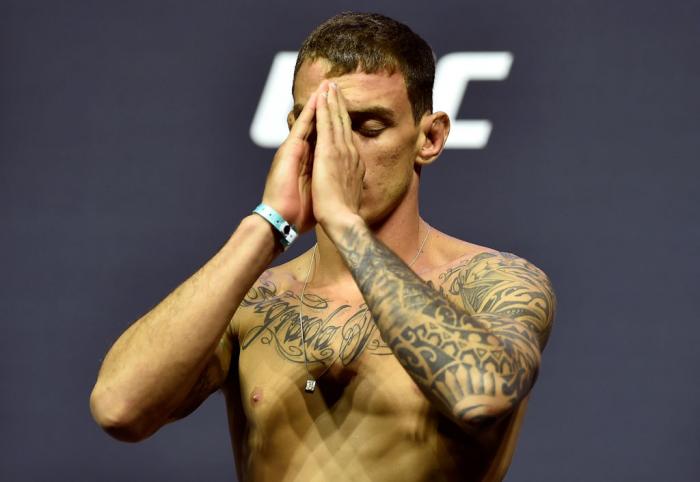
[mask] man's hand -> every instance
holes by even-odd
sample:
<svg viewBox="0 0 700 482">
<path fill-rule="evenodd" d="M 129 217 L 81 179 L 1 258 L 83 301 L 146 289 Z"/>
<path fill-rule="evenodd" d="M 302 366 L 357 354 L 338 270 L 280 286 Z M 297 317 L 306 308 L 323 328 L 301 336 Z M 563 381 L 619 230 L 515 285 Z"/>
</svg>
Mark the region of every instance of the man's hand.
<svg viewBox="0 0 700 482">
<path fill-rule="evenodd" d="M 301 112 L 291 128 L 287 138 L 277 151 L 268 174 L 262 201 L 277 211 L 286 220 L 295 226 L 298 232 L 302 233 L 311 229 L 316 222 L 313 215 L 311 196 L 311 174 L 313 163 L 313 146 L 309 139 L 314 129 L 314 123 L 319 89 L 310 96 Z"/>
<path fill-rule="evenodd" d="M 341 93 L 334 82 L 323 81 L 316 102 L 316 118 L 317 140 L 314 155 L 313 175 L 311 184 L 313 201 L 313 213 L 316 219 L 333 239 L 333 232 L 344 227 L 350 222 L 357 219 L 362 192 L 365 169 L 353 141 L 352 125 Z"/>
</svg>

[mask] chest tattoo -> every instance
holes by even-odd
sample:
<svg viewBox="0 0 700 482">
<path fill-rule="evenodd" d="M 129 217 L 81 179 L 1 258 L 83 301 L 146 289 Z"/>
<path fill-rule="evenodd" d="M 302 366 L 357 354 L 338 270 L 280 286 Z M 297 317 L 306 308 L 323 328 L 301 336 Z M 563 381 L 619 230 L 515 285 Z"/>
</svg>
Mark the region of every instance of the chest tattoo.
<svg viewBox="0 0 700 482">
<path fill-rule="evenodd" d="M 304 297 L 303 320 L 305 345 L 309 363 L 322 364 L 333 363 L 337 358 L 345 366 L 349 365 L 365 351 L 374 355 L 391 355 L 391 350 L 381 339 L 366 303 L 356 307 L 346 304 L 335 304 L 330 300 L 308 292 Z M 290 290 L 279 293 L 274 283 L 267 280 L 251 288 L 240 307 L 251 312 L 249 319 L 254 320 L 245 334 L 240 349 L 245 350 L 257 343 L 274 346 L 278 354 L 287 361 L 304 364 L 304 357 L 299 319 L 300 296 Z"/>
</svg>

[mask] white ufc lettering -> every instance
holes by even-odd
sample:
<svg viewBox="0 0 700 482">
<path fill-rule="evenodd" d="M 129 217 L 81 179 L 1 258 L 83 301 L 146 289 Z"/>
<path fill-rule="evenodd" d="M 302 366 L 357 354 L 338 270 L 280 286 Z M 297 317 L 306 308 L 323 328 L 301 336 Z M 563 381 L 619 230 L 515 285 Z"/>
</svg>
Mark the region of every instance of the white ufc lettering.
<svg viewBox="0 0 700 482">
<path fill-rule="evenodd" d="M 493 127 L 490 121 L 483 119 L 474 120 L 456 119 L 469 81 L 500 81 L 506 79 L 509 74 L 513 59 L 511 52 L 454 52 L 441 57 L 436 66 L 434 93 L 434 109 L 446 112 L 452 120 L 452 125 L 446 148 L 459 149 L 482 149 L 487 143 Z M 288 130 L 286 119 L 293 103 L 291 96 L 292 79 L 297 53 L 289 51 L 276 53 L 250 128 L 250 136 L 254 143 L 261 147 L 274 148 L 280 145 L 287 136 Z"/>
</svg>

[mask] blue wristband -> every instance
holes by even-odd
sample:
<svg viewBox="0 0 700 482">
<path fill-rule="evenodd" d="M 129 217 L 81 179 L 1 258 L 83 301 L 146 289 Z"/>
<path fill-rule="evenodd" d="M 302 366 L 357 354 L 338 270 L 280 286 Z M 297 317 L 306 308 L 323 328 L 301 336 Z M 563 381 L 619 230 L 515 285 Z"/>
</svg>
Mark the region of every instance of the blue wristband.
<svg viewBox="0 0 700 482">
<path fill-rule="evenodd" d="M 287 222 L 277 211 L 261 202 L 252 212 L 261 216 L 273 226 L 280 234 L 279 240 L 285 250 L 294 242 L 298 235 L 295 226 Z"/>
</svg>

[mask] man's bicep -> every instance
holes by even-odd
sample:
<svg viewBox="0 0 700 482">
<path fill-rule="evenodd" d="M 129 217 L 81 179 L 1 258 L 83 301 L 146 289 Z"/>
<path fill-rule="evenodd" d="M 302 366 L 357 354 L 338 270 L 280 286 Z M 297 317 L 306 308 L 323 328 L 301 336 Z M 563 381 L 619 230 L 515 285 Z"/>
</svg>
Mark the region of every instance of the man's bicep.
<svg viewBox="0 0 700 482">
<path fill-rule="evenodd" d="M 472 320 L 477 326 L 482 326 L 495 336 L 489 346 L 474 346 L 472 357 L 486 372 L 498 373 L 497 395 L 509 400 L 511 404 L 519 401 L 529 392 L 538 375 L 541 359 L 541 354 L 550 332 L 556 306 L 555 295 L 547 276 L 531 263 L 510 253 L 489 252 L 479 254 L 455 266 L 442 277 L 444 292 L 449 293 L 453 302 L 465 311 L 465 329 L 469 331 Z"/>
<path fill-rule="evenodd" d="M 450 287 L 450 293 L 459 297 L 461 305 L 469 315 L 486 314 L 499 323 L 493 323 L 494 330 L 509 338 L 527 340 L 531 340 L 540 352 L 544 349 L 550 333 L 556 309 L 556 298 L 551 282 L 544 272 L 525 259 L 509 253 L 482 253 L 470 259 L 456 272 Z"/>
</svg>

